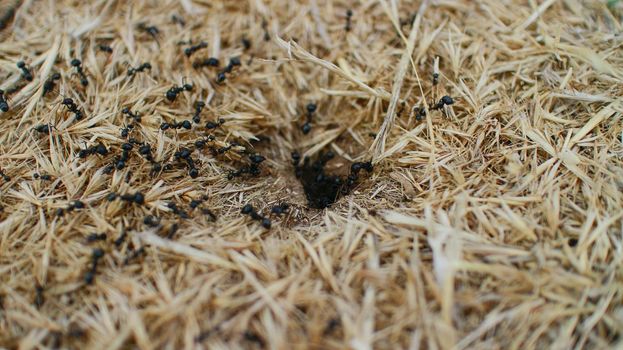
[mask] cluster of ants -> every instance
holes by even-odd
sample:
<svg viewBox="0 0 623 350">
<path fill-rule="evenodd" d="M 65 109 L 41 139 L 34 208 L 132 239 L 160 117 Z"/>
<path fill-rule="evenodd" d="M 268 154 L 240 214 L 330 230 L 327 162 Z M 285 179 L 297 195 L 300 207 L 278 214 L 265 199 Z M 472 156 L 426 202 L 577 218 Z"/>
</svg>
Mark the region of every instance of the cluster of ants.
<svg viewBox="0 0 623 350">
<path fill-rule="evenodd" d="M 200 176 L 200 165 L 193 152 L 199 152 L 208 147 L 215 158 L 233 150 L 245 156 L 239 162 L 244 164 L 227 173 L 227 178 L 232 179 L 246 176 L 257 177 L 262 174 L 262 165 L 266 158 L 262 155 L 249 151 L 234 141 L 218 146 L 216 137 L 212 134 L 197 139 L 179 148 L 173 155 L 172 162 L 167 164 L 162 160 L 156 160 L 151 146 L 130 136 L 136 125 L 141 123 L 141 115 L 125 106 L 120 112 L 130 121 L 121 130 L 121 136 L 124 140 L 108 165 L 103 170 L 104 175 L 128 167 L 133 150 L 137 150 L 139 155 L 151 164 L 151 176 L 173 169 L 174 161 L 186 167 L 188 176 L 194 180 Z M 350 171 L 347 177 L 328 173 L 325 165 L 336 156 L 331 152 L 322 153 L 313 160 L 308 158 L 302 159 L 298 152 L 294 150 L 291 154 L 293 171 L 303 187 L 309 207 L 321 209 L 331 206 L 339 197 L 352 191 L 360 180 L 364 171 L 368 175 L 373 172 L 372 162 L 355 162 L 350 165 Z M 215 68 L 214 82 L 224 84 L 229 74 L 242 65 L 241 57 L 231 57 L 227 65 L 221 68 L 221 61 L 214 56 L 195 60 L 192 64 L 193 69 Z M 270 213 L 263 215 L 250 204 L 245 204 L 239 212 L 257 222 L 266 229 L 270 229 L 272 225 L 271 217 L 287 214 L 290 210 L 290 204 L 282 203 L 271 208 Z M 191 130 L 201 123 L 201 116 L 207 104 L 202 101 L 195 101 L 194 112 L 189 120 L 162 122 L 159 127 L 160 132 L 175 130 Z M 93 248 L 89 265 L 84 275 L 84 283 L 88 285 L 94 282 L 98 267 L 105 254 L 103 248 Z M 148 227 L 163 230 L 166 239 L 172 239 L 180 227 L 177 223 L 167 226 L 161 224 L 161 219 L 153 215 L 146 215 L 141 222 Z M 143 206 L 146 200 L 142 192 L 120 194 L 112 192 L 105 197 L 108 202 L 119 200 L 130 205 Z M 93 156 L 108 157 L 116 149 L 100 143 L 79 150 L 78 157 L 83 159 Z M 311 133 L 313 118 L 318 113 L 318 104 L 311 102 L 304 106 L 304 121 L 300 128 L 303 135 Z M 174 85 L 167 90 L 163 97 L 166 103 L 175 103 L 180 94 L 193 91 L 193 84 L 184 82 L 180 85 Z M 63 98 L 62 103 L 78 122 L 86 116 L 73 98 Z M 53 92 L 62 77 L 60 72 L 53 72 L 43 83 L 43 97 Z M 84 88 L 90 84 L 81 60 L 76 58 L 69 61 Z M 189 210 L 198 210 L 215 222 L 217 216 L 208 208 L 201 205 L 203 200 L 192 199 Z M 57 216 L 86 208 L 85 202 L 76 199 L 66 207 L 55 210 Z M 188 59 L 209 46 L 207 42 L 202 41 L 183 49 L 182 53 Z M 153 70 L 150 62 L 127 68 L 127 78 L 131 79 L 139 73 Z M 138 28 L 158 42 L 160 31 L 157 27 L 141 23 Z M 24 81 L 33 81 L 31 70 L 24 61 L 18 61 L 17 66 Z M 189 218 L 190 214 L 171 201 L 166 207 L 181 219 Z M 205 132 L 211 133 L 225 124 L 223 117 L 205 123 Z M 431 110 L 441 109 L 455 103 L 451 96 L 443 96 L 438 102 L 432 105 Z M 123 263 L 127 264 L 144 253 L 146 249 L 142 246 L 130 250 Z M 95 233 L 87 236 L 86 243 L 104 242 L 108 239 L 106 233 Z M 0 89 L 0 111 L 7 113 L 10 109 L 6 92 Z M 54 127 L 48 123 L 34 126 L 33 131 L 43 134 L 50 134 Z M 43 304 L 44 287 L 37 284 L 35 304 L 39 306 Z M 118 249 L 126 240 L 127 232 L 125 226 L 120 235 L 113 242 Z M 353 11 L 347 10 L 345 30 L 352 31 Z M 426 108 L 415 107 L 416 117 L 420 121 L 426 114 Z M 113 47 L 101 43 L 98 50 L 109 54 L 113 53 Z M 241 42 L 245 51 L 251 48 L 251 42 L 246 38 L 242 38 Z M 244 336 L 251 341 L 261 342 L 261 338 L 251 333 Z M 173 16 L 174 22 L 184 27 L 185 22 L 178 16 Z M 271 39 L 264 21 L 264 41 Z M 439 74 L 436 68 L 432 83 L 438 84 Z M 0 175 L 7 183 L 11 178 L 0 170 Z M 40 175 L 41 180 L 50 180 L 50 175 Z"/>
</svg>

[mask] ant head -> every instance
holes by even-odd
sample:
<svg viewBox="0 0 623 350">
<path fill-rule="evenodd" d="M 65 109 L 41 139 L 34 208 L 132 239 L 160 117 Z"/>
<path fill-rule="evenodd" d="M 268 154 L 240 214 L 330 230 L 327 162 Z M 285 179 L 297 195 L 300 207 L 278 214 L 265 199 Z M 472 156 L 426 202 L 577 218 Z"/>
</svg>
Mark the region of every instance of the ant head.
<svg viewBox="0 0 623 350">
<path fill-rule="evenodd" d="M 71 66 L 75 67 L 79 67 L 82 63 L 79 59 L 72 59 L 70 63 L 71 65 Z"/>
</svg>

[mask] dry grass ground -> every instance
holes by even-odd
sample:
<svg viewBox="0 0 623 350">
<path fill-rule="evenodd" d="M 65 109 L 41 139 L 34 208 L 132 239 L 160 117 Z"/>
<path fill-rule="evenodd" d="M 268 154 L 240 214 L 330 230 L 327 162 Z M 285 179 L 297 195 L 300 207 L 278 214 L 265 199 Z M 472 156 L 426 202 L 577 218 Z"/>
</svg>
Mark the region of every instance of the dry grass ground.
<svg viewBox="0 0 623 350">
<path fill-rule="evenodd" d="M 623 166 L 622 125 L 623 67 L 622 2 L 589 0 L 431 0 L 427 1 L 371 0 L 128 1 L 6 0 L 0 2 L 0 86 L 10 109 L 0 116 L 0 345 L 9 348 L 116 348 L 425 349 L 603 349 L 623 347 Z M 352 162 L 373 160 L 374 172 L 361 172 L 354 189 L 326 209 L 310 209 L 289 156 L 293 150 L 313 159 L 330 150 L 336 154 L 326 171 L 347 176 Z M 253 170 L 248 156 L 255 152 L 267 158 L 258 167 L 260 174 L 227 178 L 236 169 Z M 248 203 L 273 221 L 269 230 L 240 211 Z M 185 81 L 194 86 L 171 101 L 164 96 L 168 89 Z M 308 135 L 301 131 L 307 103 L 317 103 Z M 217 84 L 217 74 L 235 56 L 242 61 Z M 189 58 L 183 53 L 190 41 L 208 43 Z M 144 194 L 144 204 L 113 197 L 109 194 Z M 192 66 L 210 56 L 220 59 L 220 68 Z M 161 122 L 172 124 L 189 120 L 192 128 L 160 130 Z M 192 123 L 196 101 L 205 101 L 200 123 Z M 268 214 L 279 202 L 291 205 L 285 215 Z M 192 165 L 175 155 L 185 147 L 192 151 Z M 434 109 L 443 95 L 450 95 L 455 103 Z M 147 62 L 152 68 L 130 75 L 127 70 Z M 103 253 L 91 275 L 93 252 Z M 84 79 L 70 62 L 80 58 Z M 140 115 L 140 122 L 122 112 L 125 107 Z M 122 146 L 132 137 L 135 143 L 123 156 Z M 224 123 L 211 130 L 204 125 L 222 118 Z M 23 59 L 33 79 L 16 66 Z M 205 140 L 206 147 L 194 150 L 196 140 Z M 54 73 L 61 73 L 52 86 L 48 81 Z M 120 132 L 130 124 L 127 138 Z"/>
</svg>

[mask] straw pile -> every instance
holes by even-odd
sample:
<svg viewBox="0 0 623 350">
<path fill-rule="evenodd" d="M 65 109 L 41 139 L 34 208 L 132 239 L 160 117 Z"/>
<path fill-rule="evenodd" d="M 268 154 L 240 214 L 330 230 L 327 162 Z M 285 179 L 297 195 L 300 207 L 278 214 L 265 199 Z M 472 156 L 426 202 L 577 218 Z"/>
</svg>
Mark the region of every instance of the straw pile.
<svg viewBox="0 0 623 350">
<path fill-rule="evenodd" d="M 0 4 L 0 85 L 9 110 L 0 114 L 0 345 L 9 348 L 116 348 L 447 349 L 620 348 L 623 344 L 623 209 L 622 185 L 623 5 L 620 1 L 574 0 L 512 1 L 487 0 L 373 1 L 316 0 L 182 1 L 8 1 Z M 294 170 L 292 151 L 311 162 Z M 314 190 L 324 195 L 317 206 L 329 208 L 313 209 Z M 316 166 L 330 151 L 334 158 Z"/>
</svg>

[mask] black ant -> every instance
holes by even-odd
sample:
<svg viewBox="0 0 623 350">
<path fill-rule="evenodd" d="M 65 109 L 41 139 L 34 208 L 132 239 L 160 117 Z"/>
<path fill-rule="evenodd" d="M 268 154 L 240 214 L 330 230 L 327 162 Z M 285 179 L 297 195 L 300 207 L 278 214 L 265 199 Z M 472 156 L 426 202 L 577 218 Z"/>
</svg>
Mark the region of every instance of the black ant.
<svg viewBox="0 0 623 350">
<path fill-rule="evenodd" d="M 216 58 L 215 57 L 211 57 L 206 59 L 205 59 L 202 61 L 196 61 L 193 63 L 193 67 L 195 68 L 199 68 L 204 66 L 213 67 L 217 67 L 220 65 L 220 61 Z"/>
<path fill-rule="evenodd" d="M 329 335 L 334 332 L 337 327 L 341 324 L 340 319 L 336 318 L 333 318 L 329 320 L 329 321 L 323 332 L 324 336 Z"/>
<path fill-rule="evenodd" d="M 65 209 L 68 211 L 72 211 L 76 209 L 84 209 L 85 207 L 85 203 L 79 200 L 75 200 Z"/>
<path fill-rule="evenodd" d="M 166 97 L 169 101 L 173 102 L 182 91 L 191 91 L 194 87 L 190 84 L 186 83 L 179 87 L 175 85 L 169 89 L 166 93 Z"/>
<path fill-rule="evenodd" d="M 228 178 L 231 179 L 242 176 L 244 174 L 249 174 L 252 176 L 258 176 L 261 172 L 259 166 L 265 159 L 265 157 L 260 155 L 252 155 L 248 157 L 252 164 L 243 167 L 234 172 L 228 173 Z"/>
<path fill-rule="evenodd" d="M 283 204 L 276 205 L 272 207 L 271 212 L 272 213 L 277 215 L 281 215 L 285 213 L 286 213 L 289 208 L 289 205 L 285 203 L 281 203 Z"/>
<path fill-rule="evenodd" d="M 148 215 L 144 217 L 143 223 L 149 227 L 156 227 L 160 225 L 160 219 L 157 217 L 152 216 L 154 215 Z"/>
<path fill-rule="evenodd" d="M 268 230 L 271 226 L 271 220 L 268 218 L 263 216 L 256 212 L 254 208 L 251 204 L 247 204 L 241 209 L 241 213 L 247 215 L 251 216 L 252 219 L 259 221 L 261 221 L 262 226 Z"/>
<path fill-rule="evenodd" d="M 0 177 L 2 177 L 5 182 L 8 182 L 12 179 L 7 175 L 0 169 Z"/>
<path fill-rule="evenodd" d="M 226 121 L 222 118 L 219 118 L 217 122 L 213 122 L 211 121 L 207 122 L 205 127 L 208 129 L 214 129 L 224 124 L 225 122 Z"/>
<path fill-rule="evenodd" d="M 118 247 L 122 244 L 125 239 L 127 235 L 127 234 L 124 227 L 121 233 L 117 239 L 115 239 L 114 243 L 116 247 Z"/>
<path fill-rule="evenodd" d="M 244 36 L 241 40 L 241 42 L 245 51 L 250 49 L 251 47 L 251 41 L 245 37 Z"/>
<path fill-rule="evenodd" d="M 195 104 L 195 113 L 192 119 L 193 119 L 193 122 L 198 123 L 196 124 L 200 123 L 200 115 L 202 111 L 205 106 L 205 103 L 202 101 L 197 101 Z"/>
<path fill-rule="evenodd" d="M 229 64 L 224 68 L 224 72 L 225 72 L 230 74 L 234 67 L 242 65 L 239 57 L 232 57 L 230 60 Z"/>
<path fill-rule="evenodd" d="M 110 54 L 113 53 L 113 50 L 111 46 L 102 44 L 99 46 L 100 51 L 105 52 Z"/>
<path fill-rule="evenodd" d="M 173 238 L 175 234 L 178 231 L 179 227 L 179 226 L 176 222 L 169 227 L 168 232 L 166 236 L 166 238 L 170 240 L 171 239 Z"/>
<path fill-rule="evenodd" d="M 49 134 L 50 132 L 50 125 L 46 124 L 41 124 L 36 126 L 32 129 L 39 133 L 44 134 Z"/>
<path fill-rule="evenodd" d="M 45 302 L 45 298 L 43 294 L 44 292 L 44 287 L 42 286 L 38 283 L 36 283 L 35 286 L 35 292 L 34 305 L 35 305 L 37 309 L 41 308 Z"/>
<path fill-rule="evenodd" d="M 16 10 L 16 8 L 20 3 L 15 2 L 11 7 L 7 8 L 2 16 L 0 16 L 0 31 L 5 29 L 9 24 L 9 23 L 13 18 L 15 14 Z"/>
<path fill-rule="evenodd" d="M 303 124 L 302 129 L 303 134 L 308 134 L 311 130 L 311 123 L 312 117 L 317 108 L 317 105 L 313 103 L 309 103 L 306 107 L 307 113 L 306 120 L 307 120 L 305 124 Z"/>
<path fill-rule="evenodd" d="M 350 9 L 348 9 L 346 13 L 346 22 L 345 29 L 347 32 L 351 31 L 352 27 L 352 25 L 351 20 L 353 15 L 353 11 Z"/>
<path fill-rule="evenodd" d="M 159 46 L 159 42 L 157 37 L 159 33 L 159 29 L 155 26 L 149 26 L 144 23 L 142 23 L 138 25 L 138 28 L 143 31 L 150 35 L 158 44 Z"/>
<path fill-rule="evenodd" d="M 264 342 L 261 337 L 257 334 L 253 332 L 249 331 L 245 331 L 243 336 L 245 340 L 256 343 L 261 347 L 263 348 L 264 346 Z"/>
<path fill-rule="evenodd" d="M 178 15 L 174 14 L 173 14 L 171 18 L 172 22 L 175 23 L 176 23 L 183 27 L 187 24 L 186 23 L 182 17 Z"/>
<path fill-rule="evenodd" d="M 0 110 L 5 113 L 9 111 L 9 107 L 8 103 L 6 99 L 4 90 L 0 89 Z"/>
<path fill-rule="evenodd" d="M 216 82 L 220 84 L 224 82 L 226 79 L 226 73 L 230 73 L 233 71 L 234 67 L 242 65 L 239 57 L 232 57 L 228 65 L 222 71 L 218 73 L 216 78 Z"/>
<path fill-rule="evenodd" d="M 70 112 L 74 113 L 75 118 L 76 120 L 80 120 L 83 118 L 83 114 L 78 108 L 73 99 L 69 98 L 65 98 L 62 102 L 62 104 L 66 106 L 69 110 Z"/>
<path fill-rule="evenodd" d="M 92 243 L 98 241 L 104 241 L 108 238 L 107 237 L 106 233 L 93 233 L 89 235 L 88 235 L 86 239 L 87 244 L 88 243 Z"/>
<path fill-rule="evenodd" d="M 44 181 L 48 181 L 51 180 L 51 176 L 47 174 L 42 174 L 34 173 L 33 176 L 36 179 L 40 179 Z"/>
<path fill-rule="evenodd" d="M 130 262 L 131 261 L 137 258 L 141 255 L 145 253 L 145 249 L 142 245 L 140 248 L 134 251 L 130 251 L 124 260 L 124 265 L 128 265 Z"/>
<path fill-rule="evenodd" d="M 192 159 L 191 155 L 192 151 L 187 148 L 181 148 L 179 151 L 174 154 L 175 158 L 179 160 L 185 160 L 189 168 L 189 174 L 191 178 L 196 178 L 199 174 L 198 170 L 195 166 L 194 160 Z"/>
<path fill-rule="evenodd" d="M 132 68 L 132 67 L 128 69 L 128 76 L 132 76 L 136 74 L 138 72 L 142 72 L 146 70 L 151 70 L 152 67 L 150 63 L 148 62 L 146 62 L 135 68 Z"/>
<path fill-rule="evenodd" d="M 197 51 L 202 50 L 200 49 L 206 48 L 208 47 L 208 43 L 203 41 L 198 44 L 184 49 L 184 54 L 188 57 L 189 57 Z"/>
<path fill-rule="evenodd" d="M 92 252 L 92 260 L 91 269 L 86 273 L 85 278 L 85 283 L 89 285 L 93 283 L 95 276 L 97 268 L 98 263 L 99 261 L 104 255 L 105 254 L 103 250 L 99 248 L 95 248 Z"/>
<path fill-rule="evenodd" d="M 79 153 L 79 158 L 85 158 L 93 154 L 98 154 L 103 156 L 108 154 L 108 150 L 101 142 L 97 145 L 89 148 L 80 150 Z"/>
<path fill-rule="evenodd" d="M 133 194 L 125 194 L 120 196 L 120 200 L 121 199 L 128 202 L 132 202 L 141 205 L 145 203 L 145 199 L 143 194 L 141 192 L 137 192 Z"/>
<path fill-rule="evenodd" d="M 270 41 L 271 38 L 269 33 L 268 30 L 268 24 L 266 20 L 264 18 L 262 21 L 262 28 L 264 31 L 264 41 Z"/>
<path fill-rule="evenodd" d="M 135 122 L 140 123 L 141 119 L 140 115 L 137 113 L 133 113 L 130 109 L 129 107 L 124 107 L 121 112 L 134 120 Z"/>
<path fill-rule="evenodd" d="M 423 107 L 417 107 L 417 106 L 413 108 L 413 111 L 415 114 L 416 121 L 422 121 L 426 116 L 426 109 Z"/>
<path fill-rule="evenodd" d="M 165 122 L 161 123 L 160 128 L 160 129 L 164 131 L 169 129 L 170 128 L 175 129 L 179 129 L 183 128 L 187 130 L 191 130 L 192 126 L 190 122 L 191 121 L 185 120 L 181 122 L 177 122 L 169 123 Z"/>
<path fill-rule="evenodd" d="M 52 74 L 45 82 L 43 88 L 43 96 L 44 96 L 49 92 L 53 91 L 56 81 L 60 79 L 61 77 L 60 73 L 56 73 Z"/>
<path fill-rule="evenodd" d="M 453 101 L 452 97 L 445 95 L 447 96 L 443 96 L 439 101 L 432 109 L 440 109 L 442 108 L 446 105 L 450 105 L 454 104 L 454 99 Z"/>
<path fill-rule="evenodd" d="M 79 59 L 72 59 L 71 63 L 70 61 L 71 66 L 75 67 L 77 71 L 78 74 L 80 75 L 81 79 L 80 81 L 83 86 L 87 86 L 88 84 L 88 80 L 83 70 L 82 63 Z"/>
<path fill-rule="evenodd" d="M 32 81 L 33 79 L 33 77 L 30 71 L 26 66 L 25 62 L 23 61 L 18 61 L 17 64 L 16 64 L 19 69 L 22 70 L 22 78 L 28 81 Z"/>
<path fill-rule="evenodd" d="M 167 205 L 168 208 L 171 209 L 172 212 L 177 215 L 181 218 L 184 219 L 188 219 L 189 217 L 188 213 L 185 211 L 181 209 L 173 202 L 169 202 Z"/>
<path fill-rule="evenodd" d="M 291 154 L 292 164 L 297 167 L 300 162 L 301 157 L 300 153 L 296 151 L 292 151 Z"/>
</svg>

